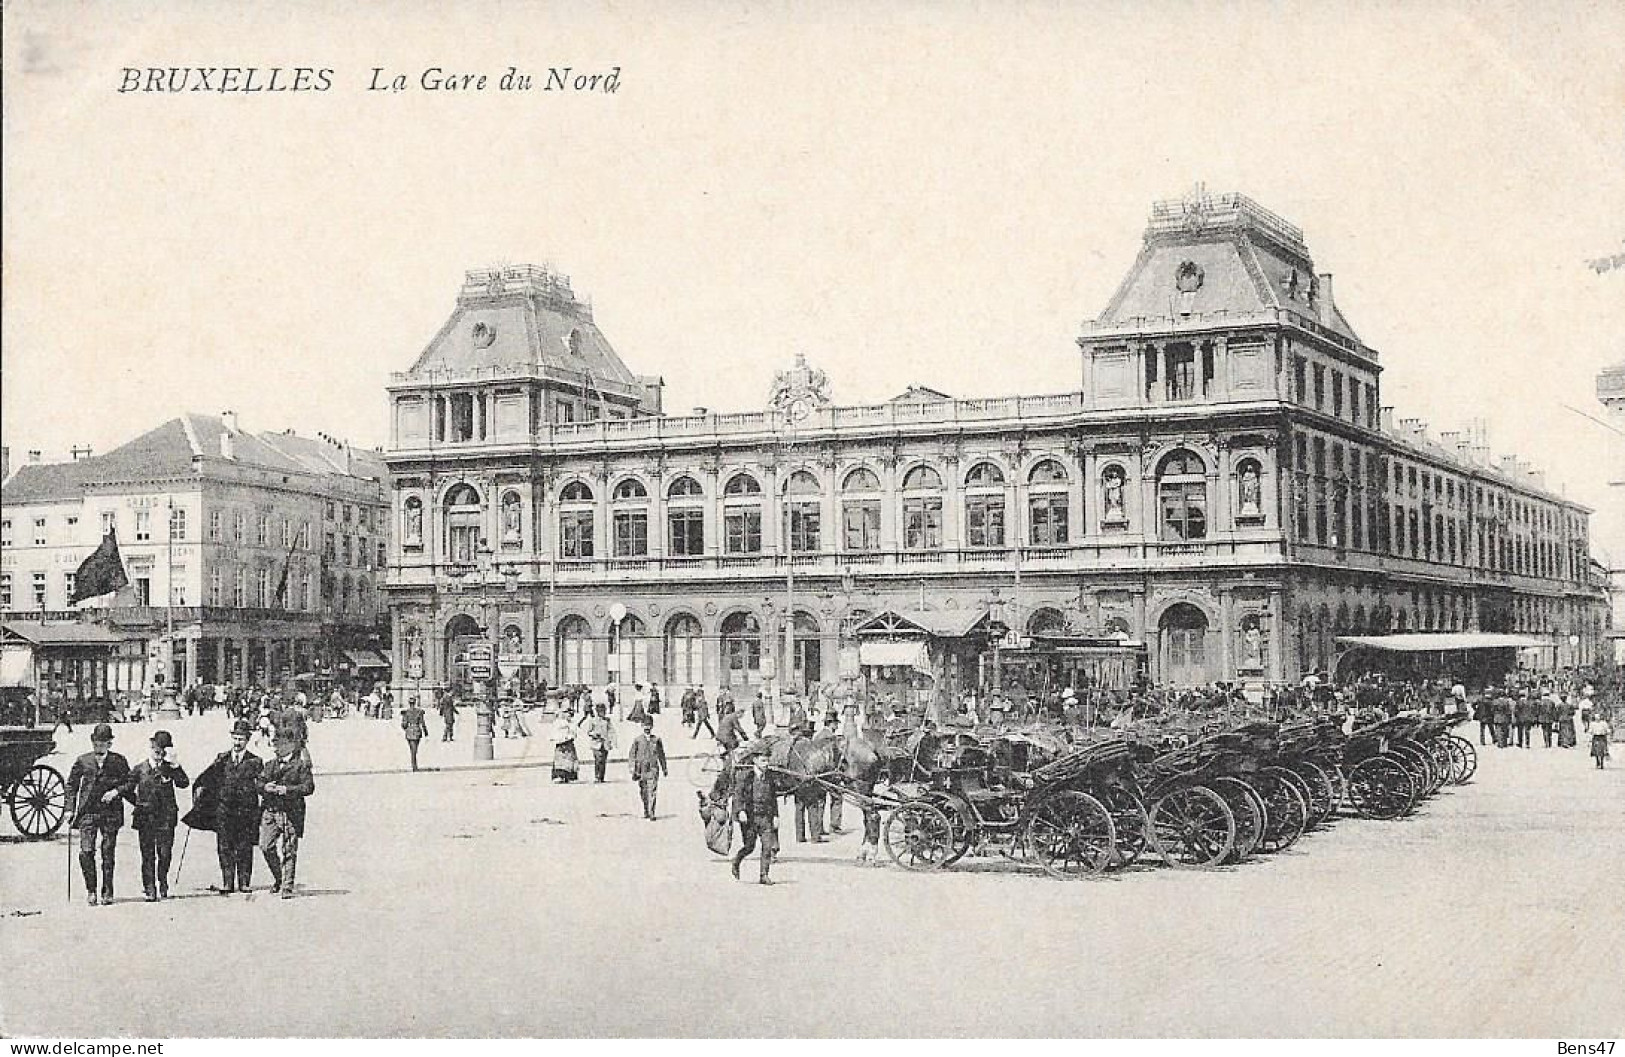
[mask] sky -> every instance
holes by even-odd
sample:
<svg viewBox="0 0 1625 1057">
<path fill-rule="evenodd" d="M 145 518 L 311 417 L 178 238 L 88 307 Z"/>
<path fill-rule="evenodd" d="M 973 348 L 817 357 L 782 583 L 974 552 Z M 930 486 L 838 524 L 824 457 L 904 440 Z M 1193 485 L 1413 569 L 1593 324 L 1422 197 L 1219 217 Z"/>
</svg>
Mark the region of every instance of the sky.
<svg viewBox="0 0 1625 1057">
<path fill-rule="evenodd" d="M 449 314 L 465 269 L 549 262 L 593 300 L 598 324 L 634 372 L 664 376 L 668 410 L 761 408 L 774 372 L 802 354 L 829 374 L 839 403 L 879 402 L 915 382 L 964 396 L 1063 391 L 1079 384 L 1078 324 L 1100 312 L 1134 259 L 1151 202 L 1190 190 L 1241 191 L 1303 228 L 1318 271 L 1334 273 L 1337 303 L 1382 363 L 1384 402 L 1443 431 L 1485 417 L 1495 449 L 1532 460 L 1569 494 L 1625 524 L 1605 484 L 1625 455 L 1595 415 L 1594 375 L 1625 357 L 1625 269 L 1598 274 L 1586 262 L 1625 252 L 1625 7 L 1615 3 L 1446 4 L 494 3 L 360 5 L 338 14 L 314 4 L 24 2 L 5 4 L 3 327 L 0 434 L 13 453 L 111 447 L 180 412 L 235 410 L 245 428 L 323 431 L 368 446 L 387 443 L 387 376 L 408 368 Z M 118 93 L 123 66 L 330 67 L 333 88 L 322 93 Z M 617 92 L 426 92 L 418 80 L 427 67 L 499 77 L 511 65 L 542 80 L 548 67 L 620 72 Z M 368 92 L 373 67 L 411 82 L 407 92 Z"/>
</svg>

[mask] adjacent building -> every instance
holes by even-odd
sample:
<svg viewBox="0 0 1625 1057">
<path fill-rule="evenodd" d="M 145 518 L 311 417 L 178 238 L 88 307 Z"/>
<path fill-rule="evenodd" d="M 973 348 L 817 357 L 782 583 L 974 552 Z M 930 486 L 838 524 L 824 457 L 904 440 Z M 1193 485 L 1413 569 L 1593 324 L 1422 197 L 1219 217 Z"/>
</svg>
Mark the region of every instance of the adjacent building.
<svg viewBox="0 0 1625 1057">
<path fill-rule="evenodd" d="M 1556 665 L 1592 660 L 1600 639 L 1602 594 L 1590 571 L 1587 510 L 1546 488 L 1540 474 L 1514 458 L 1492 459 L 1481 430 L 1432 436 L 1418 420 L 1394 420 L 1382 401 L 1380 354 L 1361 341 L 1296 227 L 1241 195 L 1198 195 L 1153 206 L 1140 253 L 1104 311 L 1081 327 L 1076 388 L 1048 395 L 956 399 L 921 385 L 882 405 L 834 406 L 823 375 L 801 363 L 780 375 L 764 411 L 665 416 L 659 381 L 632 373 L 562 275 L 524 266 L 469 272 L 447 324 L 389 388 L 394 548 L 387 581 L 397 684 L 406 688 L 459 682 L 470 643 L 490 640 L 521 679 L 552 684 L 648 682 L 749 690 L 764 685 L 914 681 L 954 694 L 1001 677 L 999 653 L 1029 650 L 1035 641 L 1142 645 L 1151 676 L 1162 684 L 1286 680 L 1335 667 L 1347 638 L 1428 631 L 1522 636 L 1525 663 Z"/>
<path fill-rule="evenodd" d="M 379 654 L 380 582 L 388 558 L 390 521 L 381 453 L 353 448 L 333 438 L 244 431 L 230 412 L 217 416 L 183 414 L 100 456 L 79 448 L 69 463 L 43 463 L 34 452 L 0 485 L 0 618 L 16 626 L 94 621 L 117 635 L 118 647 L 106 665 L 85 663 L 43 673 L 73 696 L 143 689 L 161 679 L 170 686 L 194 681 L 271 684 L 300 673 L 354 674 L 386 664 Z M 71 607 L 75 570 L 108 532 L 115 532 L 130 586 L 113 595 Z"/>
</svg>

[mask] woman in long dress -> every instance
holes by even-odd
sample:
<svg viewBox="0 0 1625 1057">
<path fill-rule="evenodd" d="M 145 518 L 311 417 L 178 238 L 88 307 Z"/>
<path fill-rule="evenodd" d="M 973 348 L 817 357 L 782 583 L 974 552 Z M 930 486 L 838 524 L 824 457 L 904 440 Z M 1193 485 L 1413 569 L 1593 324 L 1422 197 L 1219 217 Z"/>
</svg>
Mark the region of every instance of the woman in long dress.
<svg viewBox="0 0 1625 1057">
<path fill-rule="evenodd" d="M 552 766 L 552 777 L 555 782 L 574 782 L 578 776 L 579 762 L 575 744 L 576 728 L 570 721 L 568 714 L 561 711 L 553 729 L 554 755 Z"/>
</svg>

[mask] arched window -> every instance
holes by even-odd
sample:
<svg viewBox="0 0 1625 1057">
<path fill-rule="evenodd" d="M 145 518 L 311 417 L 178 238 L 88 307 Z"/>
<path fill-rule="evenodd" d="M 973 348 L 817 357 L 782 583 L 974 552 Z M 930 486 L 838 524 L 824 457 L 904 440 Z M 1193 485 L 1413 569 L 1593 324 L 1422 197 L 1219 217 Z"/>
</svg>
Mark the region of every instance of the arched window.
<svg viewBox="0 0 1625 1057">
<path fill-rule="evenodd" d="M 1177 450 L 1166 455 L 1159 464 L 1157 474 L 1160 511 L 1160 538 L 1168 540 L 1201 540 L 1207 535 L 1205 466 L 1201 459 L 1189 451 Z"/>
<path fill-rule="evenodd" d="M 647 556 L 648 551 L 648 523 L 647 490 L 641 482 L 634 478 L 627 478 L 616 485 L 612 492 L 612 555 L 618 558 L 634 558 Z"/>
<path fill-rule="evenodd" d="M 523 503 L 522 498 L 518 492 L 509 490 L 503 494 L 500 503 L 501 544 L 506 548 L 516 548 L 522 545 Z"/>
<path fill-rule="evenodd" d="M 756 617 L 750 613 L 736 612 L 725 618 L 721 627 L 722 665 L 722 681 L 724 686 L 749 686 L 760 682 L 761 642 L 761 627 Z"/>
<path fill-rule="evenodd" d="M 697 480 L 689 476 L 682 476 L 673 481 L 667 489 L 668 555 L 675 557 L 701 557 L 705 551 L 705 513 L 702 488 Z"/>
<path fill-rule="evenodd" d="M 679 614 L 668 621 L 665 634 L 665 672 L 668 682 L 679 685 L 697 687 L 703 682 L 703 637 L 700 623 L 693 615 Z"/>
<path fill-rule="evenodd" d="M 1198 608 L 1187 603 L 1177 603 L 1165 612 L 1160 623 L 1160 654 L 1162 665 L 1163 682 L 1169 685 L 1194 685 L 1208 682 L 1210 678 L 1207 662 L 1206 639 L 1209 625 L 1206 615 Z"/>
<path fill-rule="evenodd" d="M 627 684 L 649 683 L 649 641 L 644 623 L 637 615 L 627 614 L 619 624 L 610 625 L 608 649 L 608 664 L 612 681 Z"/>
<path fill-rule="evenodd" d="M 794 620 L 794 648 L 795 658 L 792 687 L 799 692 L 805 692 L 810 685 L 823 681 L 821 629 L 819 623 L 811 614 L 797 611 Z"/>
<path fill-rule="evenodd" d="M 561 621 L 556 629 L 557 668 L 561 685 L 577 685 L 595 682 L 592 669 L 592 639 L 590 627 L 584 617 L 570 616 Z"/>
<path fill-rule="evenodd" d="M 668 499 L 700 499 L 703 495 L 703 491 L 698 481 L 689 476 L 682 476 L 673 481 L 667 490 Z"/>
<path fill-rule="evenodd" d="M 595 553 L 595 514 L 592 490 L 583 482 L 575 481 L 566 485 L 560 492 L 559 535 L 560 558 L 568 559 L 591 559 Z"/>
<path fill-rule="evenodd" d="M 419 548 L 423 546 L 423 502 L 420 497 L 413 495 L 407 497 L 403 504 L 402 533 L 402 543 L 404 547 Z"/>
<path fill-rule="evenodd" d="M 1069 541 L 1069 502 L 1066 471 L 1059 462 L 1051 459 L 1042 461 L 1033 467 L 1028 476 L 1029 541 L 1033 546 L 1061 546 Z"/>
<path fill-rule="evenodd" d="M 881 550 L 880 526 L 881 514 L 880 483 L 875 474 L 867 468 L 860 467 L 847 474 L 842 486 L 842 547 L 847 552 L 872 552 Z"/>
<path fill-rule="evenodd" d="M 724 496 L 745 496 L 758 495 L 762 492 L 760 485 L 754 477 L 746 473 L 739 473 L 730 478 L 726 484 L 724 490 Z"/>
<path fill-rule="evenodd" d="M 476 562 L 481 538 L 481 523 L 483 515 L 478 492 L 471 485 L 459 484 L 448 491 L 445 499 L 446 551 L 448 563 L 456 565 L 472 565 Z"/>
<path fill-rule="evenodd" d="M 1005 477 L 998 467 L 988 462 L 981 462 L 972 467 L 965 479 L 966 544 L 970 547 L 1003 547 L 1005 543 Z"/>
<path fill-rule="evenodd" d="M 790 553 L 811 553 L 821 550 L 821 489 L 817 480 L 809 471 L 801 470 L 791 474 L 785 485 L 785 527 Z"/>
<path fill-rule="evenodd" d="M 1064 632 L 1067 626 L 1065 617 L 1060 611 L 1052 607 L 1042 607 L 1033 612 L 1027 623 L 1027 635 L 1055 634 Z"/>
<path fill-rule="evenodd" d="M 724 488 L 724 551 L 729 554 L 746 555 L 758 554 L 761 550 L 762 530 L 761 488 L 757 479 L 747 473 L 737 473 L 727 481 Z"/>
<path fill-rule="evenodd" d="M 942 543 L 942 478 L 933 468 L 921 465 L 913 468 L 904 476 L 902 504 L 903 514 L 903 544 L 905 549 L 913 551 L 941 549 Z"/>
</svg>

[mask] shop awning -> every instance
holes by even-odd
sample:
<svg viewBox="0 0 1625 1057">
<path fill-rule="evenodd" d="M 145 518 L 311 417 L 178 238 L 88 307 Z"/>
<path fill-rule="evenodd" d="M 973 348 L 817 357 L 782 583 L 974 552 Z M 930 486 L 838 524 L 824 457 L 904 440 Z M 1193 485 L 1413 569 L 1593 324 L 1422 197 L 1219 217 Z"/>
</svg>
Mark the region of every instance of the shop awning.
<svg viewBox="0 0 1625 1057">
<path fill-rule="evenodd" d="M 1338 644 L 1349 647 L 1362 647 L 1393 652 L 1446 652 L 1470 650 L 1520 648 L 1551 646 L 1551 641 L 1523 635 L 1486 633 L 1415 633 L 1378 636 L 1345 636 L 1335 638 Z"/>
<path fill-rule="evenodd" d="M 886 610 L 863 622 L 856 630 L 857 635 L 878 635 L 919 634 L 942 638 L 956 638 L 965 636 L 976 630 L 986 630 L 985 624 L 988 614 L 984 609 L 963 610 L 900 611 Z"/>
<path fill-rule="evenodd" d="M 892 666 L 909 667 L 926 674 L 933 674 L 929 661 L 925 642 L 921 640 L 906 641 L 864 641 L 859 643 L 859 661 L 863 666 Z"/>
<path fill-rule="evenodd" d="M 2 625 L 7 638 L 15 637 L 37 647 L 78 646 L 115 646 L 122 642 L 122 638 L 97 625 L 74 623 L 37 623 L 26 621 L 10 621 Z"/>
</svg>

